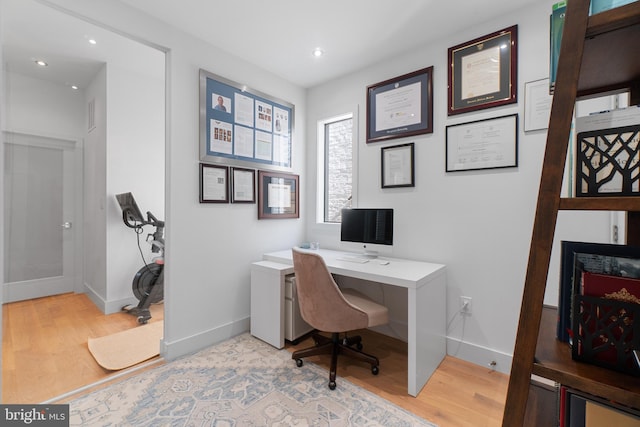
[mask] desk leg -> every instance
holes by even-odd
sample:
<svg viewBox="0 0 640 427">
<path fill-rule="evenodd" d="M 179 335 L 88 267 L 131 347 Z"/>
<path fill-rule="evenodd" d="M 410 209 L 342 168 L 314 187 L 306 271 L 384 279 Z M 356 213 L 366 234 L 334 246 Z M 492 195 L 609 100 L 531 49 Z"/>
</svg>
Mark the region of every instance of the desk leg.
<svg viewBox="0 0 640 427">
<path fill-rule="evenodd" d="M 446 290 L 445 275 L 443 274 L 417 289 L 408 289 L 408 393 L 413 396 L 417 396 L 445 356 L 446 352 Z"/>
<path fill-rule="evenodd" d="M 285 321 L 284 302 L 284 274 L 280 271 L 276 269 L 271 269 L 254 266 L 251 272 L 251 318 L 250 322 L 251 334 L 256 337 L 279 349 L 284 347 L 284 325 Z"/>
</svg>

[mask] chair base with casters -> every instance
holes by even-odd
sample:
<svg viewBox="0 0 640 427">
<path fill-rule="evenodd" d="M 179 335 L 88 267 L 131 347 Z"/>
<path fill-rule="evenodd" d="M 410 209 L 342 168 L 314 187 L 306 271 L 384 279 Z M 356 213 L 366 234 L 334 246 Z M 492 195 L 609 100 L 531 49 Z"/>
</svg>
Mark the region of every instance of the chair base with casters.
<svg viewBox="0 0 640 427">
<path fill-rule="evenodd" d="M 337 364 L 338 356 L 342 354 L 370 364 L 372 374 L 376 376 L 379 372 L 379 361 L 377 357 L 368 354 L 361 351 L 362 345 L 360 336 L 355 336 L 340 338 L 340 333 L 332 333 L 330 338 L 315 332 L 312 336 L 315 346 L 295 351 L 291 356 L 296 362 L 297 367 L 303 366 L 303 358 L 317 355 L 332 354 L 328 387 L 333 391 L 336 387 L 336 382 Z"/>
</svg>

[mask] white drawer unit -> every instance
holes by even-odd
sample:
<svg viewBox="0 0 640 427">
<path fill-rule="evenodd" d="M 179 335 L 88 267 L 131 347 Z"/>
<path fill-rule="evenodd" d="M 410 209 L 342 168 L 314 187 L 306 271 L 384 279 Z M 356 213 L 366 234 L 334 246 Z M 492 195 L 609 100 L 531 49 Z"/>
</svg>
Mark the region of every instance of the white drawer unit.
<svg viewBox="0 0 640 427">
<path fill-rule="evenodd" d="M 300 313 L 299 304 L 297 298 L 297 293 L 294 275 L 287 275 L 285 278 L 285 339 L 292 342 L 314 329 L 309 324 L 305 322 Z"/>
</svg>

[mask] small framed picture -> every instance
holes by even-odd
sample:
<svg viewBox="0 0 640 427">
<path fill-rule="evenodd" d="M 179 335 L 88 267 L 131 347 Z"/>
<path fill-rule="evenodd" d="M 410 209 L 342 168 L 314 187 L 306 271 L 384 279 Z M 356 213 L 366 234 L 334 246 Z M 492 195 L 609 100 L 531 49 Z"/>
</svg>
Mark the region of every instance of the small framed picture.
<svg viewBox="0 0 640 427">
<path fill-rule="evenodd" d="M 551 107 L 553 96 L 549 94 L 549 78 L 542 79 L 525 83 L 525 105 L 524 132 L 547 129 L 549 121 Z"/>
<path fill-rule="evenodd" d="M 405 144 L 381 148 L 381 184 L 382 188 L 408 187 L 414 187 L 414 143 Z"/>
<path fill-rule="evenodd" d="M 200 203 L 229 203 L 229 195 L 228 191 L 229 185 L 229 168 L 226 166 L 215 165 L 200 163 Z"/>
<path fill-rule="evenodd" d="M 299 176 L 294 174 L 265 171 L 260 170 L 258 174 L 258 219 L 299 218 Z"/>
<path fill-rule="evenodd" d="M 231 196 L 231 203 L 255 203 L 255 170 L 235 167 L 231 167 L 231 185 L 232 189 Z"/>
</svg>

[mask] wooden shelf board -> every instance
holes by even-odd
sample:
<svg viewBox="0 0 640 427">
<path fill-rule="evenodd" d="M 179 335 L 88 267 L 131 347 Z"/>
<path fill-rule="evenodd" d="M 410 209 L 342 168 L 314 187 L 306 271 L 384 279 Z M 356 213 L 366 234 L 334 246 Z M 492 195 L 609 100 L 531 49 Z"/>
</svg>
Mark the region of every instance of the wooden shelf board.
<svg viewBox="0 0 640 427">
<path fill-rule="evenodd" d="M 560 199 L 559 209 L 564 210 L 597 210 L 620 211 L 640 212 L 640 196 L 630 196 L 628 197 L 586 197 L 564 198 Z"/>
<path fill-rule="evenodd" d="M 580 76 L 578 83 L 578 96 L 583 96 L 599 92 L 614 91 L 632 87 L 633 83 L 640 80 L 640 55 L 634 54 L 624 55 L 620 52 L 637 52 L 640 38 L 640 2 L 636 2 L 594 15 L 589 18 L 582 61 Z"/>
<path fill-rule="evenodd" d="M 640 409 L 640 378 L 627 375 L 608 369 L 582 362 L 574 361 L 571 356 L 571 350 L 568 343 L 557 340 L 556 335 L 557 310 L 546 306 L 543 311 L 536 353 L 536 361 L 533 367 L 533 373 L 587 393 L 607 399 L 632 408 Z"/>
</svg>

